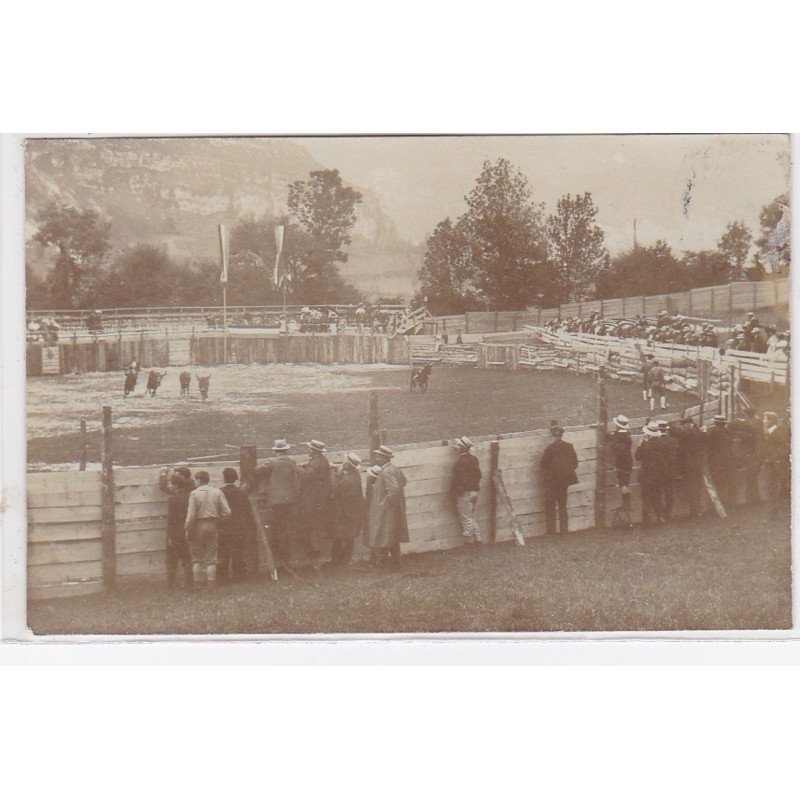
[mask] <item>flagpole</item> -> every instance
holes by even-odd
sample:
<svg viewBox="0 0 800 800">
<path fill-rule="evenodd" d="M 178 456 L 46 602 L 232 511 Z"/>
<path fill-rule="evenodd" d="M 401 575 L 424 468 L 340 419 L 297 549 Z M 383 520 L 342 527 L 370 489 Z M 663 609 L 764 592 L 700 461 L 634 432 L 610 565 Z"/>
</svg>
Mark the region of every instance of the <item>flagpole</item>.
<svg viewBox="0 0 800 800">
<path fill-rule="evenodd" d="M 227 308 L 227 282 L 223 284 L 223 326 L 224 330 L 223 341 L 223 360 L 225 364 L 227 364 L 228 342 L 228 331 Z"/>
</svg>

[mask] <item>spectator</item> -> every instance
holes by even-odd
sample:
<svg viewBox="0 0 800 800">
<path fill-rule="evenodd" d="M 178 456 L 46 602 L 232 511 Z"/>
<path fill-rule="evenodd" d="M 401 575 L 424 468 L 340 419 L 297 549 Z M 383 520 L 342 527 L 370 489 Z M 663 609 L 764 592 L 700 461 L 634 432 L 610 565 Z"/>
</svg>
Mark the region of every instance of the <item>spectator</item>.
<svg viewBox="0 0 800 800">
<path fill-rule="evenodd" d="M 455 504 L 462 530 L 462 536 L 465 544 L 481 544 L 480 531 L 474 515 L 479 493 L 481 477 L 480 465 L 476 456 L 472 453 L 473 443 L 468 437 L 464 436 L 455 440 L 455 446 L 459 455 L 453 470 L 451 489 L 451 496 Z"/>
<path fill-rule="evenodd" d="M 390 462 L 394 456 L 393 451 L 384 444 L 377 450 L 373 451 L 373 455 L 380 469 L 372 488 L 369 511 L 369 545 L 373 550 L 373 561 L 379 567 L 396 571 L 401 569 L 400 544 L 409 541 L 404 488 L 406 484 L 406 479 L 402 472 Z"/>
<path fill-rule="evenodd" d="M 199 582 L 204 572 L 209 586 L 216 584 L 216 565 L 218 553 L 219 521 L 223 518 L 230 516 L 231 512 L 226 499 L 222 491 L 209 485 L 210 475 L 205 471 L 198 471 L 195 476 L 199 486 L 192 491 L 189 497 L 185 528 L 193 565 L 193 577 L 195 585 Z"/>
<path fill-rule="evenodd" d="M 245 565 L 244 556 L 246 541 L 256 536 L 256 524 L 249 498 L 241 488 L 236 485 L 239 476 L 235 469 L 228 467 L 223 470 L 224 485 L 222 491 L 230 509 L 230 516 L 220 521 L 219 536 L 217 579 L 222 582 L 241 580 L 245 574 Z"/>
<path fill-rule="evenodd" d="M 351 561 L 355 539 L 361 533 L 364 522 L 365 505 L 359 469 L 362 460 L 356 453 L 350 452 L 339 470 L 333 478 L 331 491 L 332 495 L 332 515 L 331 536 L 332 540 L 330 568 L 334 570 L 346 567 Z"/>
<path fill-rule="evenodd" d="M 563 534 L 568 533 L 567 495 L 568 487 L 578 482 L 576 471 L 578 463 L 577 456 L 573 445 L 563 441 L 564 428 L 554 423 L 549 430 L 553 440 L 545 449 L 541 461 L 545 495 L 546 534 L 556 534 L 556 510 L 558 511 L 559 525 L 559 532 Z"/>
</svg>

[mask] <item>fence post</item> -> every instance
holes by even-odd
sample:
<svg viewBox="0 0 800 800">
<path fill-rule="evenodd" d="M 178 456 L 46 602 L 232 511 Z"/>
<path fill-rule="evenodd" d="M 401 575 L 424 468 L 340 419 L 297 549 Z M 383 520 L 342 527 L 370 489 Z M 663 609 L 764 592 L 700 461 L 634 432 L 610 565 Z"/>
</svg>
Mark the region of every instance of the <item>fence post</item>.
<svg viewBox="0 0 800 800">
<path fill-rule="evenodd" d="M 594 528 L 599 529 L 605 528 L 605 503 L 606 463 L 606 448 L 605 444 L 608 422 L 607 398 L 605 380 L 605 368 L 600 365 L 597 382 L 598 418 L 596 432 L 596 462 L 594 516 Z"/>
<path fill-rule="evenodd" d="M 87 458 L 87 425 L 85 417 L 80 419 L 81 443 L 81 452 L 79 470 L 84 471 L 86 470 Z"/>
<path fill-rule="evenodd" d="M 369 444 L 371 451 L 379 448 L 381 443 L 380 438 L 379 422 L 378 403 L 378 395 L 377 390 L 370 390 L 369 399 L 369 422 L 368 426 Z"/>
<path fill-rule="evenodd" d="M 731 363 L 730 370 L 730 387 L 729 391 L 730 395 L 729 408 L 729 420 L 733 420 L 735 418 L 736 406 L 736 391 L 735 387 L 736 383 L 736 365 Z"/>
<path fill-rule="evenodd" d="M 239 468 L 241 484 L 249 486 L 254 474 L 257 464 L 257 448 L 253 445 L 245 445 L 240 447 L 239 456 Z M 246 573 L 250 575 L 258 574 L 259 568 L 258 540 L 255 536 L 249 535 L 245 538 L 244 547 L 244 558 Z M 257 509 L 257 498 L 253 495 L 250 499 L 253 507 Z"/>
<path fill-rule="evenodd" d="M 116 535 L 115 512 L 115 489 L 113 467 L 113 447 L 112 410 L 110 406 L 103 406 L 102 413 L 101 462 L 102 542 L 102 569 L 103 581 L 105 589 L 112 589 L 116 581 Z"/>
<path fill-rule="evenodd" d="M 500 441 L 497 439 L 490 443 L 490 466 L 488 480 L 489 478 L 489 495 L 490 517 L 489 542 L 494 543 L 496 539 L 497 529 L 497 490 L 494 477 L 499 467 L 499 455 Z"/>
</svg>

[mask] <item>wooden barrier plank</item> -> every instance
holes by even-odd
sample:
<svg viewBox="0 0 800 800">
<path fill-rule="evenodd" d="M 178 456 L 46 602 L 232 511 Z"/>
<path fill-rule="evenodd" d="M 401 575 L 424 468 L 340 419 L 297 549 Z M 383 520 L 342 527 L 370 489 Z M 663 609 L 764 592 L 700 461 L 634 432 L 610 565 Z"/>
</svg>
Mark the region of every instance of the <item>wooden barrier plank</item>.
<svg viewBox="0 0 800 800">
<path fill-rule="evenodd" d="M 27 508 L 32 509 L 67 507 L 84 505 L 89 506 L 100 506 L 101 500 L 101 495 L 99 487 L 95 489 L 70 492 L 33 493 L 29 491 L 27 497 Z"/>
<path fill-rule="evenodd" d="M 59 471 L 53 472 L 28 473 L 26 480 L 28 494 L 45 495 L 49 493 L 70 493 L 75 491 L 100 490 L 100 473 L 93 471 Z"/>
<path fill-rule="evenodd" d="M 77 523 L 46 523 L 34 524 L 28 523 L 28 542 L 43 542 L 97 539 L 102 536 L 102 522 L 97 521 Z"/>
<path fill-rule="evenodd" d="M 68 583 L 49 584 L 38 586 L 28 586 L 28 600 L 32 601 L 43 600 L 47 600 L 86 595 L 102 591 L 104 589 L 102 580 L 87 580 Z"/>
<path fill-rule="evenodd" d="M 163 553 L 166 549 L 166 526 L 138 531 L 117 531 L 117 555 L 140 552 L 150 552 L 159 551 Z"/>
<path fill-rule="evenodd" d="M 86 561 L 99 561 L 102 557 L 102 545 L 100 539 L 86 541 L 74 541 L 39 543 L 29 543 L 27 550 L 27 566 L 38 566 L 50 564 L 63 564 Z"/>
<path fill-rule="evenodd" d="M 96 561 L 85 561 L 69 563 L 30 565 L 27 570 L 28 586 L 36 586 L 85 580 L 97 580 L 102 578 L 102 560 Z"/>
<path fill-rule="evenodd" d="M 133 553 L 122 553 L 117 556 L 117 575 L 122 576 L 141 575 L 166 576 L 166 568 L 164 552 L 135 552 Z"/>
<path fill-rule="evenodd" d="M 78 505 L 72 506 L 28 508 L 28 522 L 35 525 L 42 524 L 84 522 L 98 521 L 102 519 L 101 506 L 85 506 Z"/>
</svg>

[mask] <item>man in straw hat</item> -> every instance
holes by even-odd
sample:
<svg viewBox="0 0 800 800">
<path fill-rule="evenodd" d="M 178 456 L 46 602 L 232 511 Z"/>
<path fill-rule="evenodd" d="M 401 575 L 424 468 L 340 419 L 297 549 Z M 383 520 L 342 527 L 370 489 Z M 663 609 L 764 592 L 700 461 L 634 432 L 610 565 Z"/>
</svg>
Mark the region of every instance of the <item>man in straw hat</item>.
<svg viewBox="0 0 800 800">
<path fill-rule="evenodd" d="M 296 463 L 288 456 L 292 446 L 284 439 L 275 439 L 272 449 L 275 456 L 253 471 L 252 487 L 247 487 L 250 493 L 255 492 L 261 483 L 265 483 L 268 508 L 267 518 L 269 527 L 271 549 L 279 562 L 288 563 L 292 557 L 292 540 L 299 483 L 299 475 Z"/>
<path fill-rule="evenodd" d="M 334 570 L 348 565 L 352 557 L 355 538 L 360 534 L 364 523 L 364 498 L 359 470 L 362 460 L 355 452 L 348 452 L 344 461 L 332 480 L 332 513 L 331 536 L 332 542 L 330 568 Z"/>
<path fill-rule="evenodd" d="M 662 459 L 661 467 L 662 475 L 659 485 L 661 511 L 665 521 L 670 521 L 674 499 L 674 490 L 679 474 L 678 452 L 679 448 L 678 437 L 675 426 L 670 426 L 668 422 L 660 419 L 657 423 L 660 435 L 658 442 L 658 446 Z"/>
<path fill-rule="evenodd" d="M 727 425 L 727 418 L 723 415 L 715 415 L 713 424 L 706 434 L 706 448 L 709 472 L 720 500 L 727 511 L 735 505 L 735 487 L 732 480 L 733 464 L 733 436 Z"/>
<path fill-rule="evenodd" d="M 328 538 L 331 519 L 331 466 L 325 454 L 327 450 L 324 442 L 315 439 L 305 443 L 308 449 L 308 461 L 299 467 L 300 477 L 300 491 L 298 505 L 298 531 L 301 540 L 309 556 L 314 560 L 319 557 L 323 539 Z"/>
<path fill-rule="evenodd" d="M 641 462 L 639 481 L 641 489 L 642 513 L 644 526 L 659 522 L 663 516 L 661 505 L 660 484 L 662 477 L 662 463 L 661 454 L 656 440 L 661 436 L 657 422 L 649 422 L 643 429 L 644 438 L 637 448 L 635 455 L 636 460 Z"/>
<path fill-rule="evenodd" d="M 451 493 L 462 528 L 462 536 L 466 544 L 480 544 L 481 540 L 479 528 L 474 516 L 481 480 L 481 471 L 477 457 L 471 453 L 474 444 L 466 435 L 455 440 L 455 445 L 458 455 L 453 471 L 451 487 Z"/>
<path fill-rule="evenodd" d="M 406 479 L 402 472 L 392 462 L 395 453 L 386 445 L 382 445 L 372 453 L 376 463 L 381 469 L 372 488 L 369 511 L 369 546 L 373 549 L 374 563 L 381 567 L 385 565 L 394 570 L 400 570 L 400 544 L 409 541 L 404 489 Z"/>
<path fill-rule="evenodd" d="M 632 448 L 632 442 L 629 427 L 629 419 L 624 415 L 620 414 L 613 418 L 614 431 L 607 437 L 616 471 L 618 486 L 621 491 L 622 507 L 626 512 L 630 511 L 631 502 L 630 495 L 630 480 L 633 467 Z"/>
<path fill-rule="evenodd" d="M 546 534 L 556 534 L 556 510 L 558 510 L 559 524 L 559 532 L 563 534 L 568 532 L 567 498 L 568 487 L 578 483 L 576 471 L 578 464 L 577 455 L 573 445 L 563 441 L 564 428 L 554 419 L 551 423 L 550 431 L 553 441 L 545 448 L 541 461 L 542 474 L 545 491 Z"/>
</svg>

